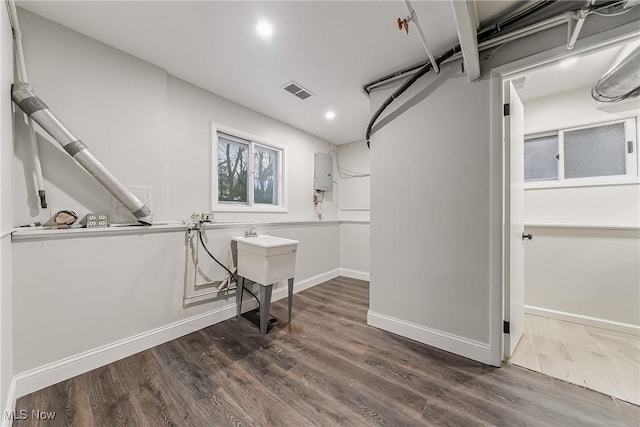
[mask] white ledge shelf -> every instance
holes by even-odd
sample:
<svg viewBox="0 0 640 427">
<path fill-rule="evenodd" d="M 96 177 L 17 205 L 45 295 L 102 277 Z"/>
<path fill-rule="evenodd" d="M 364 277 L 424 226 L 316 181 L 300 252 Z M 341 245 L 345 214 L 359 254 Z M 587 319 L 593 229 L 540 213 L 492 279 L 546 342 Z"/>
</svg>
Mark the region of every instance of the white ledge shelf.
<svg viewBox="0 0 640 427">
<path fill-rule="evenodd" d="M 46 229 L 38 227 L 28 228 L 17 228 L 12 234 L 12 241 L 22 240 L 72 238 L 77 237 L 88 237 L 112 235 L 133 234 L 147 234 L 168 232 L 183 231 L 187 229 L 187 225 L 172 224 L 170 225 L 159 225 L 145 226 L 141 225 L 123 226 L 100 228 L 79 228 L 57 229 Z"/>
<path fill-rule="evenodd" d="M 58 229 L 46 229 L 39 227 L 35 228 L 16 228 L 11 234 L 12 241 L 75 238 L 102 236 L 127 235 L 143 235 L 156 233 L 183 232 L 196 224 L 192 223 L 182 224 L 166 223 L 160 222 L 150 226 L 137 225 L 123 226 L 114 226 L 103 228 L 80 228 Z M 303 220 L 281 221 L 266 221 L 261 221 L 224 222 L 216 223 L 206 223 L 204 229 L 243 229 L 252 226 L 284 227 L 289 226 L 312 225 L 336 225 L 341 222 L 337 220 Z"/>
<path fill-rule="evenodd" d="M 543 228 L 566 229 L 579 229 L 602 230 L 615 230 L 636 231 L 640 231 L 640 225 L 610 225 L 588 224 L 552 224 L 554 223 L 546 224 L 539 223 L 535 224 L 525 224 L 525 228 Z"/>
<path fill-rule="evenodd" d="M 596 187 L 617 186 L 640 185 L 640 179 L 637 177 L 623 177 L 625 178 L 605 179 L 572 179 L 560 181 L 530 181 L 524 183 L 524 191 L 545 190 L 563 189 L 572 188 L 583 188 Z"/>
</svg>

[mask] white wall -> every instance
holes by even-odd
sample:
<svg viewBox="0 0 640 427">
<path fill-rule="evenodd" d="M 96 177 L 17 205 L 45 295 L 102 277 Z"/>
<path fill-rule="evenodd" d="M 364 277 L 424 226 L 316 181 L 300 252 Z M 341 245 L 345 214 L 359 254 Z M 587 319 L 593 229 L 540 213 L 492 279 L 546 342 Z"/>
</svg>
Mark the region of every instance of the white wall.
<svg viewBox="0 0 640 427">
<path fill-rule="evenodd" d="M 370 197 L 370 177 L 348 178 L 341 178 L 337 168 L 337 164 L 334 159 L 334 173 L 336 184 L 334 184 L 334 197 L 338 198 L 339 219 L 369 221 Z M 337 147 L 337 154 L 342 168 L 355 172 L 366 174 L 370 172 L 370 153 L 364 141 L 358 141 L 347 144 L 341 145 Z"/>
<path fill-rule="evenodd" d="M 169 75 L 164 70 L 19 8 L 24 37 L 24 48 L 30 80 L 37 94 L 90 148 L 103 163 L 112 170 L 125 185 L 150 187 L 154 220 L 178 220 L 189 218 L 193 212 L 209 212 L 211 208 L 211 121 L 217 122 L 271 140 L 287 147 L 288 151 L 289 212 L 277 214 L 217 214 L 216 220 L 261 219 L 313 219 L 313 152 L 326 152 L 336 148 L 327 142 L 205 91 Z M 20 145 L 16 150 L 16 183 L 14 195 L 14 224 L 32 223 L 37 220 L 43 222 L 59 209 L 72 209 L 81 216 L 87 212 L 104 211 L 114 214 L 111 196 L 53 143 L 42 137 L 39 144 L 50 208 L 45 212 L 39 211 L 33 186 L 30 158 Z M 335 204 L 329 200 L 325 205 L 325 219 L 337 219 Z M 24 125 L 17 128 L 21 139 L 25 136 Z M 113 215 L 115 220 L 128 221 L 132 217 L 118 218 Z"/>
<path fill-rule="evenodd" d="M 500 364 L 501 312 L 500 298 L 501 278 L 501 231 L 502 165 L 497 111 L 493 110 L 492 95 L 500 92 L 500 83 L 490 79 L 490 69 L 567 43 L 565 26 L 503 46 L 482 64 L 483 80 L 471 84 L 461 72 L 460 62 L 445 65 L 437 78 L 431 73 L 404 94 L 384 116 L 382 122 L 385 126 L 373 136 L 371 144 L 371 279 L 369 324 L 487 363 Z M 606 28 L 616 28 L 622 21 L 609 18 L 590 17 L 583 28 L 581 40 Z M 375 111 L 385 98 L 387 93 L 377 93 L 372 97 L 371 112 Z M 635 12 L 622 17 L 625 23 L 638 18 Z"/>
<path fill-rule="evenodd" d="M 489 199 L 488 195 L 490 170 L 489 143 L 490 118 L 488 106 L 489 83 L 487 79 L 471 84 L 460 71 L 459 63 L 444 66 L 438 78 L 430 75 L 414 87 L 404 99 L 405 104 L 433 82 L 439 88 L 375 133 L 371 141 L 371 267 L 370 312 L 369 322 L 375 326 L 385 326 L 375 322 L 377 315 L 386 316 L 400 328 L 418 329 L 426 333 L 433 331 L 460 338 L 475 348 L 489 342 Z M 372 103 L 373 111 L 386 94 L 376 94 Z M 392 331 L 409 337 L 410 332 L 386 327 Z"/>
<path fill-rule="evenodd" d="M 168 149 L 170 161 L 168 167 L 167 186 L 170 203 L 168 210 L 169 218 L 182 218 L 190 216 L 193 211 L 202 212 L 211 210 L 211 176 L 209 171 L 211 160 L 211 119 L 221 124 L 247 132 L 286 146 L 288 159 L 288 214 L 244 214 L 242 218 L 279 220 L 290 219 L 314 219 L 313 190 L 313 153 L 334 150 L 335 146 L 301 131 L 233 103 L 169 75 L 167 88 L 169 106 L 170 138 Z M 336 205 L 331 200 L 327 200 L 324 207 L 325 219 L 337 219 Z M 238 213 L 220 213 L 215 215 L 216 220 L 238 220 Z"/>
<path fill-rule="evenodd" d="M 13 156 L 13 140 L 11 102 L 9 89 L 13 80 L 12 34 L 10 26 L 6 7 L 2 7 L 0 13 L 0 88 L 2 88 L 0 95 L 0 411 L 13 409 L 14 401 L 11 390 L 13 375 L 12 284 L 12 247 L 9 233 L 13 226 L 12 219 L 12 202 L 13 172 L 12 168 Z"/>
<path fill-rule="evenodd" d="M 212 94 L 166 74 L 164 70 L 63 27 L 20 9 L 26 60 L 33 89 L 126 185 L 150 187 L 155 220 L 183 220 L 195 212 L 209 212 L 211 204 L 211 121 L 215 121 L 277 142 L 288 147 L 289 213 L 271 214 L 216 214 L 216 220 L 252 220 L 258 231 L 300 240 L 296 270 L 296 287 L 313 285 L 339 274 L 340 263 L 339 225 L 335 220 L 265 225 L 265 221 L 311 220 L 313 216 L 313 152 L 327 152 L 336 148 L 322 140 Z M 15 362 L 19 395 L 29 392 L 190 331 L 224 319 L 236 313 L 232 301 L 221 299 L 185 310 L 182 305 L 185 264 L 185 232 L 154 228 L 111 232 L 105 234 L 33 235 L 25 240 L 24 235 L 13 235 L 13 259 Z M 111 197 L 47 137 L 38 138 L 50 209 L 41 213 L 36 204 L 30 160 L 22 145 L 25 137 L 24 125 L 18 123 L 15 130 L 19 135 L 15 151 L 12 220 L 8 226 L 47 220 L 58 209 L 72 209 L 81 216 L 90 211 L 107 211 L 118 220 L 129 220 L 114 214 Z M 242 234 L 249 224 L 229 227 L 215 225 L 208 233 L 212 252 L 225 260 L 230 238 Z M 336 204 L 329 199 L 324 208 L 326 219 L 337 219 Z M 181 323 L 200 315 L 200 322 Z M 217 280 L 225 276 L 217 268 Z M 11 141 L 3 136 L 3 147 Z"/>
<path fill-rule="evenodd" d="M 183 287 L 186 279 L 191 284 L 191 277 L 185 278 L 186 262 L 191 256 L 185 245 L 185 231 L 161 231 L 155 233 L 109 232 L 98 236 L 85 233 L 29 237 L 14 236 L 14 297 L 15 371 L 27 383 L 38 378 L 38 367 L 54 371 L 56 363 L 67 367 L 67 374 L 78 374 L 78 361 L 64 359 L 81 357 L 86 352 L 101 353 L 101 348 L 159 328 L 168 327 L 182 320 L 208 312 L 216 322 L 235 315 L 235 294 L 187 309 L 183 308 Z M 304 286 L 339 272 L 339 225 L 335 222 L 289 225 L 257 226 L 259 232 L 300 240 L 296 263 L 296 286 Z M 221 259 L 225 260 L 231 237 L 243 234 L 244 226 L 217 228 L 213 226 L 207 233 L 209 250 Z M 212 262 L 200 251 L 201 268 L 210 268 Z M 191 331 L 188 326 L 180 325 L 184 330 L 180 335 Z M 19 387 L 19 394 L 33 390 Z M 218 279 L 223 276 L 218 267 Z M 287 289 L 279 284 L 276 289 Z"/>
<path fill-rule="evenodd" d="M 37 16 L 22 9 L 18 9 L 22 29 L 26 63 L 30 81 L 36 93 L 88 146 L 101 161 L 126 185 L 144 185 L 152 188 L 152 206 L 156 219 L 167 219 L 167 198 L 166 179 L 168 166 L 166 96 L 167 74 L 159 68 Z M 39 137 L 39 145 L 49 205 L 49 209 L 41 212 L 34 194 L 30 158 L 25 148 L 26 136 L 23 123 L 16 121 L 19 143 L 16 149 L 14 201 L 14 221 L 16 225 L 37 221 L 44 222 L 54 213 L 62 209 L 71 209 L 81 216 L 88 212 L 113 212 L 110 194 L 85 172 L 48 137 Z"/>
<path fill-rule="evenodd" d="M 640 181 L 636 178 L 636 183 L 620 185 L 550 188 L 535 188 L 525 190 L 525 224 L 568 224 L 617 226 L 638 225 L 640 216 Z M 597 102 L 590 95 L 591 87 L 587 87 L 524 102 L 525 112 L 525 133 L 529 134 L 638 116 L 638 100 L 614 104 Z"/>
<path fill-rule="evenodd" d="M 368 280 L 370 269 L 370 228 L 369 224 L 370 212 L 370 177 L 350 178 L 341 178 L 337 168 L 337 164 L 334 159 L 334 172 L 335 180 L 333 197 L 337 198 L 338 216 L 342 221 L 340 225 L 340 241 L 341 265 L 343 272 L 360 279 Z M 369 173 L 370 167 L 369 150 L 363 140 L 338 146 L 337 153 L 342 168 L 359 173 Z"/>
<path fill-rule="evenodd" d="M 525 227 L 525 232 L 534 234 L 534 238 L 525 244 L 525 310 L 530 313 L 627 333 L 640 334 L 640 234 L 640 230 L 606 229 L 591 227 L 543 227 Z"/>
<path fill-rule="evenodd" d="M 638 230 L 640 226 L 640 182 L 636 175 L 635 182 L 622 185 L 576 186 L 525 189 L 525 216 L 526 232 L 534 234 L 534 239 L 525 245 L 525 308 L 527 312 L 624 332 L 640 333 L 640 286 L 640 242 Z M 590 86 L 525 102 L 525 133 L 541 132 L 632 117 L 638 114 L 638 100 L 612 104 L 596 102 L 590 95 Z"/>
<path fill-rule="evenodd" d="M 577 89 L 530 100 L 524 101 L 525 113 L 524 125 L 526 134 L 555 130 L 562 128 L 579 126 L 637 116 L 640 103 L 637 98 L 617 103 L 606 103 L 595 101 L 591 95 L 591 86 Z"/>
<path fill-rule="evenodd" d="M 554 189 L 531 189 L 525 190 L 525 224 L 570 224 L 600 226 L 638 226 L 640 221 L 640 185 L 636 184 L 620 185 L 558 188 Z"/>
<path fill-rule="evenodd" d="M 370 274 L 370 225 L 368 221 L 349 221 L 348 220 L 340 222 L 340 265 L 343 270 L 343 274 L 363 280 L 369 280 Z"/>
</svg>

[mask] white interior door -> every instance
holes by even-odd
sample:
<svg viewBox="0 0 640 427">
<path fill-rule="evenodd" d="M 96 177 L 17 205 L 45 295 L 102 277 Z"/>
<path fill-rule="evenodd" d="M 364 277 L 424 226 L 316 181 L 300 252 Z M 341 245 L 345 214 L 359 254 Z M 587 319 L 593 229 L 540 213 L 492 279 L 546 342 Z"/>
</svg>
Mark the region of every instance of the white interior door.
<svg viewBox="0 0 640 427">
<path fill-rule="evenodd" d="M 505 104 L 504 127 L 505 179 L 505 213 L 504 252 L 505 256 L 504 319 L 508 324 L 508 334 L 504 333 L 504 345 L 505 359 L 511 357 L 522 335 L 524 327 L 524 179 L 524 111 L 522 102 L 511 82 L 504 82 L 504 100 Z"/>
</svg>

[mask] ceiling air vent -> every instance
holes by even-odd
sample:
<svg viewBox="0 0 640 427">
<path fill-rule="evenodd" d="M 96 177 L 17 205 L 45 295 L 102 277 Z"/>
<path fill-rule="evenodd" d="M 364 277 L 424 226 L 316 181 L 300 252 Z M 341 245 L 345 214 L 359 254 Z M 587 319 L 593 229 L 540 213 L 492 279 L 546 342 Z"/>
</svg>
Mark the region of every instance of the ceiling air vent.
<svg viewBox="0 0 640 427">
<path fill-rule="evenodd" d="M 283 89 L 297 97 L 303 100 L 313 95 L 310 91 L 307 90 L 302 87 L 297 83 L 292 81 L 284 86 Z"/>
</svg>

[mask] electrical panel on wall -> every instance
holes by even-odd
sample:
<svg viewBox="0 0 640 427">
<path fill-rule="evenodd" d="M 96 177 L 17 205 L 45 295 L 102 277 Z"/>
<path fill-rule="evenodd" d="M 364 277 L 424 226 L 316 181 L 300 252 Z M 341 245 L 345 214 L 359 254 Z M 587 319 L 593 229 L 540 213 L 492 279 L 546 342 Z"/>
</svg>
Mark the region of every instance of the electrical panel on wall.
<svg viewBox="0 0 640 427">
<path fill-rule="evenodd" d="M 314 153 L 314 190 L 319 191 L 332 191 L 333 187 L 333 163 L 332 158 L 330 155 L 323 153 Z"/>
</svg>

